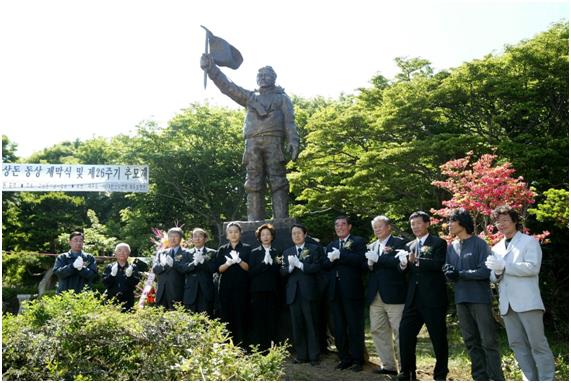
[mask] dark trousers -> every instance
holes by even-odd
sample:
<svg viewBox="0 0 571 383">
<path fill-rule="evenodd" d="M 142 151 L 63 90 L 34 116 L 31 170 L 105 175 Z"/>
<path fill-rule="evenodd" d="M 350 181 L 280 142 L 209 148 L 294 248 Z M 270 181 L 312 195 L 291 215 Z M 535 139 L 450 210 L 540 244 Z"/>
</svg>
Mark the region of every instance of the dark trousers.
<svg viewBox="0 0 571 383">
<path fill-rule="evenodd" d="M 205 313 L 212 318 L 213 312 L 213 302 L 206 299 L 203 293 L 199 291 L 195 300 L 192 304 L 185 304 L 185 308 L 189 311 L 193 313 L 197 313 L 201 312 Z"/>
<path fill-rule="evenodd" d="M 334 323 L 332 315 L 331 304 L 327 297 L 328 284 L 324 277 L 320 276 L 319 279 L 319 298 L 317 302 L 318 319 L 317 320 L 318 336 L 321 353 L 327 352 L 328 346 L 334 344 L 334 338 L 332 334 L 334 327 Z"/>
<path fill-rule="evenodd" d="M 255 345 L 259 345 L 259 350 L 265 350 L 271 347 L 271 342 L 275 340 L 275 336 L 277 301 L 277 296 L 275 292 L 251 292 L 250 311 L 251 324 L 250 331 L 250 344 Z"/>
<path fill-rule="evenodd" d="M 316 302 L 301 299 L 297 293 L 293 303 L 289 305 L 293 331 L 293 341 L 297 359 L 301 361 L 308 361 L 306 360 L 317 361 L 319 358 L 320 351 L 317 331 L 317 311 Z"/>
<path fill-rule="evenodd" d="M 399 328 L 399 343 L 401 359 L 401 372 L 405 374 L 415 374 L 416 370 L 416 349 L 417 337 L 424 323 L 426 325 L 433 347 L 436 359 L 436 364 L 434 370 L 434 380 L 445 380 L 448 372 L 448 349 L 446 319 L 446 307 L 436 308 L 418 307 L 414 300 L 410 306 L 405 306 Z"/>
<path fill-rule="evenodd" d="M 342 299 L 336 287 L 335 298 L 332 303 L 332 307 L 334 326 L 335 344 L 341 361 L 346 362 L 350 362 L 363 365 L 364 361 L 364 300 L 360 299 L 356 300 Z"/>
<path fill-rule="evenodd" d="M 504 380 L 504 376 L 501 367 L 501 358 L 499 352 L 497 329 L 496 322 L 492 316 L 492 312 L 490 304 L 465 303 L 461 303 L 456 305 L 459 322 L 464 342 L 471 360 L 472 376 L 473 380 Z"/>
<path fill-rule="evenodd" d="M 163 307 L 167 310 L 174 310 L 174 305 L 177 303 L 181 303 L 180 301 L 176 301 L 170 297 L 164 292 L 160 300 L 156 302 L 157 305 Z"/>
<path fill-rule="evenodd" d="M 232 290 L 228 289 L 228 291 L 221 291 L 220 298 L 221 320 L 227 323 L 227 327 L 231 334 L 234 344 L 245 346 L 247 338 L 247 326 L 248 304 L 248 291 L 240 289 Z"/>
</svg>

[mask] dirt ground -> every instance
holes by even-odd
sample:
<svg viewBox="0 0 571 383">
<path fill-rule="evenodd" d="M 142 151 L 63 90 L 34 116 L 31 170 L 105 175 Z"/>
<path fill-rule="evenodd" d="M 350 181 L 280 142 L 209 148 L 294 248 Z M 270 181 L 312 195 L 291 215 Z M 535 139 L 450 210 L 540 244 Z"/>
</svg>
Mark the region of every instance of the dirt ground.
<svg viewBox="0 0 571 383">
<path fill-rule="evenodd" d="M 300 364 L 296 364 L 292 363 L 293 357 L 286 362 L 285 370 L 286 374 L 284 380 L 291 381 L 389 381 L 396 380 L 396 376 L 382 375 L 372 372 L 379 367 L 379 360 L 376 356 L 371 356 L 369 362 L 365 363 L 361 372 L 354 372 L 349 369 L 345 370 L 339 370 L 334 368 L 339 362 L 336 352 L 329 352 L 321 357 L 319 366 L 312 366 L 308 363 Z M 432 380 L 432 372 L 419 369 L 417 373 L 417 380 Z"/>
</svg>

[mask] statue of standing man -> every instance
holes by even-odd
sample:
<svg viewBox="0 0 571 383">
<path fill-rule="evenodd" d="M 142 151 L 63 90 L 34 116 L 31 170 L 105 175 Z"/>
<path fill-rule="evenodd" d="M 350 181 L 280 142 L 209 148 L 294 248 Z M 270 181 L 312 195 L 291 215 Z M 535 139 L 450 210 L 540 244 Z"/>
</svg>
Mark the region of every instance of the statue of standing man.
<svg viewBox="0 0 571 383">
<path fill-rule="evenodd" d="M 281 87 L 275 85 L 277 75 L 271 66 L 266 66 L 259 69 L 257 76 L 258 90 L 250 91 L 238 86 L 228 79 L 221 71 L 210 54 L 203 54 L 200 63 L 202 69 L 207 72 L 208 76 L 220 90 L 224 94 L 247 109 L 243 131 L 245 142 L 245 150 L 243 156 L 243 163 L 246 168 L 245 190 L 247 194 L 247 215 L 249 221 L 265 220 L 264 203 L 264 193 L 268 182 L 271 191 L 273 215 L 274 219 L 288 217 L 288 203 L 289 183 L 286 177 L 286 159 L 283 151 L 285 143 L 292 160 L 296 160 L 299 150 L 299 137 L 295 123 L 292 102 Z"/>
</svg>

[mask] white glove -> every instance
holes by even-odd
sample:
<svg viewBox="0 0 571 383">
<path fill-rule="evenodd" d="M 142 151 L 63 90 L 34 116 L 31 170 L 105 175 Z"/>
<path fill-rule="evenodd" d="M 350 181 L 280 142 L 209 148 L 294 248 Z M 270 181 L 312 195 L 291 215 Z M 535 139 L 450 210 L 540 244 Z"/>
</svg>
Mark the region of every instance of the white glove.
<svg viewBox="0 0 571 383">
<path fill-rule="evenodd" d="M 166 260 L 166 262 L 170 268 L 171 267 L 173 266 L 173 258 L 167 255 L 165 256 Z"/>
<path fill-rule="evenodd" d="M 488 256 L 485 263 L 486 267 L 487 267 L 493 271 L 498 275 L 503 273 L 505 268 L 505 262 L 503 258 L 492 255 Z"/>
<path fill-rule="evenodd" d="M 395 258 L 398 258 L 401 266 L 404 267 L 406 266 L 408 261 L 407 257 L 409 253 L 408 251 L 404 250 L 400 249 L 395 256 Z"/>
<path fill-rule="evenodd" d="M 378 252 L 372 251 L 370 250 L 365 253 L 365 257 L 367 258 L 369 262 L 367 263 L 371 262 L 370 265 L 377 262 L 379 257 L 380 256 L 376 253 Z"/>
<path fill-rule="evenodd" d="M 300 268 L 298 269 L 303 270 L 303 264 L 299 258 L 298 257 L 294 257 L 294 264 L 295 262 L 294 267 Z"/>
<path fill-rule="evenodd" d="M 330 262 L 334 262 L 336 260 L 340 258 L 340 252 L 337 248 L 333 248 L 333 250 L 332 251 L 327 253 L 327 256 L 330 261 Z"/>
<path fill-rule="evenodd" d="M 131 277 L 133 273 L 133 267 L 134 266 L 130 265 L 125 269 L 125 273 L 126 277 Z"/>
<path fill-rule="evenodd" d="M 225 256 L 226 260 L 225 264 L 228 266 L 230 266 L 234 264 L 234 259 L 231 258 L 227 256 Z"/>
<path fill-rule="evenodd" d="M 239 263 L 241 260 L 237 251 L 233 250 L 230 253 L 231 258 L 233 259 L 234 263 Z"/>
<path fill-rule="evenodd" d="M 73 267 L 77 269 L 77 270 L 81 270 L 83 267 L 84 262 L 82 257 L 80 256 L 78 256 L 73 263 Z"/>
<path fill-rule="evenodd" d="M 111 270 L 111 271 L 110 275 L 114 277 L 117 275 L 118 271 L 118 264 L 115 262 L 112 267 Z"/>
<path fill-rule="evenodd" d="M 160 254 L 159 255 L 159 263 L 161 266 L 165 266 L 167 264 L 166 255 L 162 253 Z"/>
<path fill-rule="evenodd" d="M 197 252 L 194 254 L 194 258 L 193 263 L 195 266 L 199 264 L 203 264 L 205 260 L 204 255 L 201 253 Z"/>
<path fill-rule="evenodd" d="M 298 258 L 293 255 L 289 255 L 288 258 L 288 263 L 289 267 L 288 268 L 288 272 L 291 273 L 295 267 L 295 259 L 297 259 Z"/>
</svg>

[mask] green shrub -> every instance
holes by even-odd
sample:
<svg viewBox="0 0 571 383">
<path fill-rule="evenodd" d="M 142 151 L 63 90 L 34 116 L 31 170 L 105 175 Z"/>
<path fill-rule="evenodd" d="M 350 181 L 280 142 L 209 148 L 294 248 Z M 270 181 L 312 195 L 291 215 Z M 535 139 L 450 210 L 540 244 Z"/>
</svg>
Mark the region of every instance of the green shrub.
<svg viewBox="0 0 571 383">
<path fill-rule="evenodd" d="M 16 252 L 5 252 L 2 256 L 2 287 L 16 288 L 27 287 L 36 287 L 37 293 L 37 286 L 46 270 L 52 267 L 55 259 L 51 257 L 40 256 L 35 252 L 18 251 Z"/>
<path fill-rule="evenodd" d="M 19 315 L 6 314 L 2 317 L 3 380 L 228 380 L 277 380 L 283 377 L 283 365 L 287 352 L 285 346 L 275 346 L 266 355 L 256 352 L 247 355 L 241 348 L 233 345 L 223 324 L 200 314 L 189 314 L 179 307 L 176 311 L 166 312 L 162 309 L 149 307 L 132 313 L 122 313 L 119 306 L 104 304 L 102 298 L 94 292 L 75 293 L 67 292 L 58 296 L 46 297 L 28 303 L 24 312 Z"/>
</svg>

